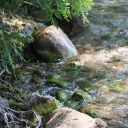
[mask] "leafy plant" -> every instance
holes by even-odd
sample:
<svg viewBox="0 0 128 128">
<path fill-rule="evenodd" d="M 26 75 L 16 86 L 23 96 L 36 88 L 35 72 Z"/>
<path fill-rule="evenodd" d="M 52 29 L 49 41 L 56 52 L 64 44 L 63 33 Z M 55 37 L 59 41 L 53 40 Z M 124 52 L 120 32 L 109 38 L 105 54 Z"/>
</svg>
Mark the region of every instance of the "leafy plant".
<svg viewBox="0 0 128 128">
<path fill-rule="evenodd" d="M 14 61 L 18 55 L 18 57 L 19 57 L 21 61 L 25 61 L 22 55 L 22 50 L 24 46 L 24 43 L 26 40 L 29 41 L 29 37 L 28 39 L 24 37 L 21 33 L 17 31 L 18 29 L 18 27 L 16 26 L 11 25 L 13 26 L 11 26 L 5 23 L 4 24 L 1 20 L 0 25 L 0 59 L 1 57 L 0 61 L 2 62 L 0 62 L 2 69 L 3 71 L 4 69 L 7 73 L 11 74 L 12 72 L 13 74 L 16 78 L 14 70 Z"/>
<path fill-rule="evenodd" d="M 48 21 L 52 22 L 50 23 L 56 25 L 57 25 L 56 20 L 55 22 L 54 16 L 58 18 L 58 19 L 62 19 L 63 18 L 69 21 L 72 17 L 72 16 L 77 15 L 80 13 L 81 13 L 83 17 L 83 21 L 84 23 L 87 19 L 86 18 L 88 13 L 87 11 L 91 8 L 93 4 L 93 0 L 1 0 L 0 3 L 0 7 L 6 11 L 7 12 L 16 13 L 18 9 L 23 5 L 24 5 L 24 4 L 29 6 L 33 6 L 37 8 L 43 8 L 45 9 L 48 16 Z M 17 8 L 18 6 L 19 8 Z"/>
<path fill-rule="evenodd" d="M 82 14 L 83 18 L 83 22 L 85 22 L 88 13 L 86 12 L 92 7 L 93 3 L 93 0 L 0 0 L 0 13 L 3 11 L 10 15 L 10 16 L 14 16 L 17 14 L 23 13 L 19 11 L 21 7 L 28 8 L 31 6 L 39 9 L 41 8 L 45 9 L 48 17 L 48 21 L 55 25 L 56 27 L 57 25 L 57 24 L 54 18 L 55 17 L 57 17 L 59 19 L 65 18 L 68 22 L 72 17 L 73 16 L 78 14 Z M 16 26 L 11 26 L 5 23 L 0 22 L 0 63 L 2 67 L 0 70 L 4 70 L 9 73 L 13 72 L 13 73 L 15 77 L 13 62 L 14 64 L 14 58 L 18 56 L 22 62 L 24 59 L 22 55 L 22 48 L 23 50 L 25 40 L 28 39 L 27 42 L 29 42 L 29 38 L 27 37 L 22 36 L 20 32 L 18 31 L 18 27 Z M 1 76 L 1 72 L 0 74 Z"/>
</svg>

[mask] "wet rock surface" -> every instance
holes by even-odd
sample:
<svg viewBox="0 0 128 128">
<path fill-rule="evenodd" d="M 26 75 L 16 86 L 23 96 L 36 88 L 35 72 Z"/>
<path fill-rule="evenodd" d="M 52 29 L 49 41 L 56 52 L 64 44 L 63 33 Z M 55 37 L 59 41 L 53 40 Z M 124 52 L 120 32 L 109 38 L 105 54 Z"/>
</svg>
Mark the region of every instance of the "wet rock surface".
<svg viewBox="0 0 128 128">
<path fill-rule="evenodd" d="M 98 118 L 92 118 L 85 114 L 83 114 L 79 112 L 72 109 L 66 108 L 60 108 L 55 110 L 47 117 L 46 118 L 46 122 L 44 118 L 45 126 L 47 128 L 72 128 L 70 127 L 75 128 L 108 128 L 108 127 L 105 122 Z"/>
</svg>

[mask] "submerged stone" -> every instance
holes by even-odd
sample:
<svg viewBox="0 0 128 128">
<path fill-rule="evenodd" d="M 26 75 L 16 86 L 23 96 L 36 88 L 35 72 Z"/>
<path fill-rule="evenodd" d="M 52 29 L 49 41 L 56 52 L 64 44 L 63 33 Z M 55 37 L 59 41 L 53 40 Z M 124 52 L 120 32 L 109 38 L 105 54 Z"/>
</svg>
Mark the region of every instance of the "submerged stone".
<svg viewBox="0 0 128 128">
<path fill-rule="evenodd" d="M 87 107 L 80 109 L 80 112 L 82 112 L 94 118 L 99 118 L 100 116 L 99 117 L 99 113 L 96 109 L 90 108 L 85 108 Z"/>
<path fill-rule="evenodd" d="M 56 74 L 49 74 L 47 77 L 47 79 L 56 79 L 60 78 L 60 75 Z"/>
<path fill-rule="evenodd" d="M 81 90 L 79 90 L 75 92 L 74 93 L 72 96 L 76 101 L 82 101 L 87 102 L 87 103 L 92 101 L 92 98 L 88 93 Z"/>
<path fill-rule="evenodd" d="M 56 80 L 52 79 L 50 80 L 48 80 L 47 83 L 50 84 L 55 84 L 59 87 L 61 88 L 65 88 L 69 86 L 69 83 L 65 81 L 60 80 Z"/>
<path fill-rule="evenodd" d="M 36 77 L 32 77 L 30 81 L 33 83 L 38 84 L 42 83 L 44 80 L 42 78 L 35 76 Z"/>
<path fill-rule="evenodd" d="M 80 80 L 81 81 L 77 81 L 76 84 L 77 85 L 78 85 L 81 90 L 85 91 L 89 90 L 90 87 L 91 89 L 91 85 L 88 81 Z"/>
<path fill-rule="evenodd" d="M 62 91 L 58 91 L 56 94 L 57 99 L 60 101 L 65 101 L 63 102 L 67 101 L 68 97 L 66 92 Z"/>
<path fill-rule="evenodd" d="M 68 108 L 77 109 L 80 107 L 78 103 L 79 102 L 71 101 L 67 101 L 65 104 Z"/>
</svg>

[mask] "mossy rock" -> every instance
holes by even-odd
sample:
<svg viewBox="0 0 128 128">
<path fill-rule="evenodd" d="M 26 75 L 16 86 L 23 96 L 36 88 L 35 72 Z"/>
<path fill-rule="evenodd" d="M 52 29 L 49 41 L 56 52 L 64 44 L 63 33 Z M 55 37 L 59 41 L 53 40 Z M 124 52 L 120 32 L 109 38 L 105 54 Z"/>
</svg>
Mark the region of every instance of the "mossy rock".
<svg viewBox="0 0 128 128">
<path fill-rule="evenodd" d="M 81 110 L 80 111 L 92 117 L 93 118 L 100 118 L 99 112 L 95 109 L 91 108 L 87 108 L 89 107 L 86 108 Z"/>
<path fill-rule="evenodd" d="M 78 81 L 77 80 L 76 85 L 78 85 L 81 90 L 85 91 L 90 90 L 88 89 L 92 86 L 91 85 L 88 81 L 80 80 L 82 81 Z"/>
<path fill-rule="evenodd" d="M 42 78 L 35 76 L 37 77 L 32 77 L 30 81 L 33 83 L 38 84 L 42 83 L 44 80 Z"/>
<path fill-rule="evenodd" d="M 62 91 L 58 91 L 56 94 L 56 98 L 60 101 L 65 101 L 63 102 L 67 101 L 68 97 L 66 92 Z"/>
<path fill-rule="evenodd" d="M 80 107 L 78 103 L 79 102 L 72 101 L 68 101 L 65 103 L 65 107 L 66 106 L 69 108 L 76 109 Z"/>
<path fill-rule="evenodd" d="M 24 104 L 22 108 L 25 110 L 34 110 L 40 115 L 46 115 L 48 114 L 57 108 L 58 108 L 58 107 L 60 104 L 59 100 L 55 99 L 55 98 L 50 96 L 46 96 L 40 95 L 36 93 L 33 93 L 28 101 Z"/>
<path fill-rule="evenodd" d="M 56 74 L 49 74 L 47 77 L 47 79 L 59 79 L 60 77 L 60 75 Z"/>
<path fill-rule="evenodd" d="M 74 93 L 72 96 L 76 101 L 78 101 L 91 102 L 92 101 L 92 97 L 86 92 L 83 91 L 83 90 L 79 90 L 75 92 Z"/>
<path fill-rule="evenodd" d="M 100 39 L 105 40 L 110 40 L 111 39 L 111 35 L 104 35 L 100 37 L 102 38 Z"/>
<path fill-rule="evenodd" d="M 57 108 L 58 108 L 58 107 L 60 103 L 58 100 L 51 98 L 53 99 L 48 100 L 47 103 L 43 104 L 41 104 L 41 103 L 32 108 L 33 109 L 40 115 L 47 115 L 48 114 Z"/>
<path fill-rule="evenodd" d="M 49 84 L 56 84 L 57 86 L 61 88 L 65 88 L 69 86 L 69 83 L 65 81 L 59 80 L 58 80 L 51 79 L 46 82 Z"/>
</svg>

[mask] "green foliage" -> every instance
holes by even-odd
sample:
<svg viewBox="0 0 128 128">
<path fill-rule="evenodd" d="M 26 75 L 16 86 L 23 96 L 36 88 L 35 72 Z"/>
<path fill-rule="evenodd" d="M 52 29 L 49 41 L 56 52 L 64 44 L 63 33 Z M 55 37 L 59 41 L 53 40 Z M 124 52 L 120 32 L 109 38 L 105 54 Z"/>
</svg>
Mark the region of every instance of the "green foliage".
<svg viewBox="0 0 128 128">
<path fill-rule="evenodd" d="M 11 25 L 13 26 L 11 26 L 5 23 L 4 24 L 1 20 L 0 25 L 0 56 L 1 60 L 0 61 L 2 62 L 0 62 L 2 69 L 0 70 L 5 70 L 6 72 L 10 74 L 13 73 L 13 74 L 16 78 L 14 71 L 14 61 L 17 56 L 19 57 L 21 61 L 25 61 L 22 55 L 22 50 L 24 46 L 24 42 L 29 41 L 28 39 L 23 36 L 19 31 L 18 33 L 18 27 L 16 26 Z"/>
<path fill-rule="evenodd" d="M 17 11 L 22 5 L 26 4 L 29 6 L 27 7 L 32 6 L 40 8 L 44 8 L 45 9 L 47 14 L 48 14 L 48 22 L 49 20 L 52 24 L 57 25 L 57 24 L 54 19 L 54 15 L 55 16 L 59 19 L 61 19 L 63 18 L 67 20 L 70 20 L 72 17 L 73 16 L 78 14 L 81 13 L 83 17 L 83 22 L 87 21 L 86 20 L 86 17 L 88 13 L 86 12 L 91 8 L 93 4 L 93 0 L 25 0 L 27 1 L 23 0 L 22 1 L 20 0 L 1 0 L 0 2 L 0 6 L 2 9 L 3 7 L 6 12 L 10 12 L 14 13 L 17 12 Z M 17 8 L 18 6 L 19 8 Z"/>
<path fill-rule="evenodd" d="M 83 18 L 83 22 L 85 22 L 88 13 L 86 12 L 92 7 L 93 3 L 93 0 L 0 0 L 0 13 L 3 11 L 10 15 L 11 16 L 22 13 L 22 9 L 23 7 L 25 12 L 27 9 L 25 8 L 33 7 L 38 9 L 42 8 L 45 9 L 46 12 L 48 17 L 48 21 L 55 25 L 56 27 L 57 25 L 57 24 L 54 18 L 55 17 L 57 17 L 59 19 L 65 18 L 68 22 L 74 15 L 82 14 Z M 7 24 L 0 22 L 0 63 L 2 68 L 0 68 L 0 71 L 4 69 L 6 72 L 11 73 L 13 72 L 14 76 L 15 75 L 14 71 L 14 67 L 13 62 L 14 64 L 14 58 L 18 56 L 20 59 L 20 60 L 24 61 L 24 59 L 22 56 L 22 50 L 24 46 L 24 43 L 27 38 L 21 35 L 22 34 L 18 31 L 18 27 L 16 26 L 11 26 Z M 50 54 L 46 52 L 47 53 L 43 53 L 43 55 L 47 55 L 48 59 L 52 60 L 50 59 L 56 58 L 55 55 L 53 56 Z M 28 43 L 29 41 L 29 37 L 27 41 Z M 10 66 L 10 70 L 9 68 Z"/>
</svg>

